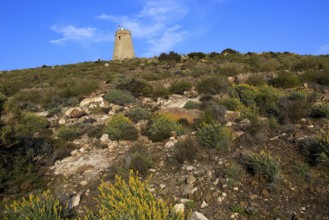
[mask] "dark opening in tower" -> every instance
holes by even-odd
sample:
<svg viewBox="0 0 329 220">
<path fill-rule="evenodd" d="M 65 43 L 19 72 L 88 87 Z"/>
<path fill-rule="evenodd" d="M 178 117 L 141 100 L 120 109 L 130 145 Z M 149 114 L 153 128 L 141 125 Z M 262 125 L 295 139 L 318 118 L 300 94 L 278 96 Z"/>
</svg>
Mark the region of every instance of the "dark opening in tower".
<svg viewBox="0 0 329 220">
<path fill-rule="evenodd" d="M 118 39 L 121 40 L 121 36 L 118 36 Z"/>
</svg>

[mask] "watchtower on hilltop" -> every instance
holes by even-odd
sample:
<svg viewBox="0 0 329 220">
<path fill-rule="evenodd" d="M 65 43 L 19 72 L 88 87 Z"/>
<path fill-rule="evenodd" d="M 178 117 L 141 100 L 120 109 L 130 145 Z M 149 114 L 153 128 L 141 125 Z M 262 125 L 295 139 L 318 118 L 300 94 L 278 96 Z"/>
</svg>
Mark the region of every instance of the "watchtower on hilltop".
<svg viewBox="0 0 329 220">
<path fill-rule="evenodd" d="M 132 36 L 130 31 L 121 27 L 120 26 L 116 32 L 115 37 L 114 47 L 113 60 L 121 60 L 129 58 L 134 58 L 134 50 L 132 40 Z"/>
</svg>

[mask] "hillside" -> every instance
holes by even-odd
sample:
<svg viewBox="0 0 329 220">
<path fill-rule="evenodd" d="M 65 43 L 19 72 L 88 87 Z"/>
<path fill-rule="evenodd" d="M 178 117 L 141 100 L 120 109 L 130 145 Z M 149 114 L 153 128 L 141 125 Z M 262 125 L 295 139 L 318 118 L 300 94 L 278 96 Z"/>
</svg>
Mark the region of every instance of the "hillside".
<svg viewBox="0 0 329 220">
<path fill-rule="evenodd" d="M 130 183 L 138 182 L 147 184 L 146 197 L 158 200 L 157 210 L 171 210 L 169 202 L 177 209 L 185 209 L 183 216 L 172 215 L 166 219 L 264 219 L 329 219 L 329 56 L 305 56 L 289 53 L 251 53 L 243 54 L 227 48 L 221 53 L 192 53 L 184 56 L 171 52 L 152 59 L 133 59 L 121 61 L 98 61 L 59 66 L 43 66 L 38 68 L 0 72 L 0 211 L 0 218 L 15 218 L 13 202 L 31 194 L 37 195 L 49 189 L 53 196 L 40 197 L 52 204 L 52 198 L 68 204 L 66 217 L 74 219 L 88 215 L 87 219 L 102 219 L 105 215 L 100 207 L 106 196 L 107 189 L 120 182 L 116 176 L 128 181 L 130 170 L 138 171 L 139 180 L 130 177 Z M 116 199 L 125 198 L 127 191 L 123 190 Z M 32 207 L 31 201 L 22 206 Z M 159 208 L 164 200 L 166 208 Z M 129 215 L 123 212 L 120 217 Z"/>
</svg>

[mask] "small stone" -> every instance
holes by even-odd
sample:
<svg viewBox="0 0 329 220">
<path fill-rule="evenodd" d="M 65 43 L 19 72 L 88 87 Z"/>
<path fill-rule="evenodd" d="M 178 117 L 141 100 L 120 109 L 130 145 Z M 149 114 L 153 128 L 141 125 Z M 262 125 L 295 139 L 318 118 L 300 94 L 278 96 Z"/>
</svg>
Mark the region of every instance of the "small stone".
<svg viewBox="0 0 329 220">
<path fill-rule="evenodd" d="M 208 205 L 210 203 L 213 198 L 211 192 L 209 192 L 204 196 L 204 200 Z"/>
<path fill-rule="evenodd" d="M 238 187 L 234 187 L 233 189 L 234 191 L 238 191 L 239 190 Z"/>
<path fill-rule="evenodd" d="M 77 109 L 73 109 L 69 114 L 70 117 L 73 118 L 81 118 L 81 117 L 86 115 L 86 112 L 84 110 L 76 108 Z"/>
<path fill-rule="evenodd" d="M 189 171 L 195 170 L 194 169 L 194 167 L 190 165 L 188 165 L 187 167 L 186 165 L 186 170 Z"/>
<path fill-rule="evenodd" d="M 80 185 L 84 186 L 88 184 L 89 183 L 85 180 L 84 180 L 80 182 Z"/>
<path fill-rule="evenodd" d="M 148 170 L 151 171 L 149 172 L 155 173 L 156 171 L 157 170 L 152 168 Z"/>
<path fill-rule="evenodd" d="M 213 184 L 216 185 L 217 185 L 219 181 L 219 177 L 218 179 L 217 177 Z"/>
<path fill-rule="evenodd" d="M 188 175 L 186 181 L 188 184 L 193 184 L 196 180 L 196 178 L 191 174 L 192 175 Z"/>
<path fill-rule="evenodd" d="M 263 188 L 262 192 L 261 192 L 264 197 L 268 197 L 269 195 L 269 194 L 268 190 L 264 189 Z"/>
<path fill-rule="evenodd" d="M 246 206 L 245 211 L 249 214 L 253 214 L 254 210 L 255 209 L 251 206 Z"/>
<path fill-rule="evenodd" d="M 227 188 L 227 184 L 223 184 L 222 187 L 223 188 Z"/>
<path fill-rule="evenodd" d="M 223 199 L 222 197 L 218 197 L 217 201 L 220 203 L 222 203 Z"/>
<path fill-rule="evenodd" d="M 204 200 L 201 205 L 201 207 L 202 209 L 207 207 L 208 205 Z"/>
<path fill-rule="evenodd" d="M 178 204 L 176 204 L 173 208 L 174 212 L 177 213 L 184 213 L 185 205 L 182 203 Z"/>
<path fill-rule="evenodd" d="M 166 184 L 161 184 L 159 185 L 161 189 L 164 189 L 166 186 Z"/>
<path fill-rule="evenodd" d="M 78 206 L 80 202 L 80 194 L 76 194 L 78 195 L 72 197 L 69 201 L 69 208 L 71 209 Z"/>
<path fill-rule="evenodd" d="M 222 194 L 223 197 L 226 197 L 227 195 L 224 191 Z"/>
<path fill-rule="evenodd" d="M 194 194 L 192 193 L 193 185 L 191 184 L 184 184 L 181 188 L 182 194 L 183 196 L 187 195 L 191 193 Z"/>
<path fill-rule="evenodd" d="M 219 196 L 219 193 L 216 191 L 215 190 L 212 194 L 212 197 L 215 198 Z"/>
<path fill-rule="evenodd" d="M 100 139 L 101 142 L 109 142 L 110 141 L 109 136 L 108 134 L 103 134 Z"/>
<path fill-rule="evenodd" d="M 254 200 L 258 198 L 258 195 L 254 194 L 250 195 L 249 194 L 249 198 L 252 200 Z"/>
<path fill-rule="evenodd" d="M 259 184 L 258 183 L 256 180 L 252 180 L 254 181 L 251 181 L 251 186 L 255 186 Z"/>
</svg>

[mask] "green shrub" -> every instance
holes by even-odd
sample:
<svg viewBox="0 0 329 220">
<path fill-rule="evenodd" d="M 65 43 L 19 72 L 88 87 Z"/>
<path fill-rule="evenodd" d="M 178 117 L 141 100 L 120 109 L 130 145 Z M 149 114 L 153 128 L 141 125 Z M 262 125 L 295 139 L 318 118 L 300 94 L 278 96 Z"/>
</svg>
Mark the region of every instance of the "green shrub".
<svg viewBox="0 0 329 220">
<path fill-rule="evenodd" d="M 121 139 L 125 140 L 134 141 L 138 139 L 139 135 L 139 133 L 137 129 L 134 125 L 127 125 L 129 126 L 124 126 L 121 132 Z"/>
<path fill-rule="evenodd" d="M 256 104 L 258 108 L 260 114 L 266 114 L 264 113 L 275 115 L 278 113 L 279 109 L 279 106 L 278 108 L 280 98 L 284 95 L 280 90 L 273 87 L 266 85 L 262 85 L 264 86 L 257 87 L 258 91 L 258 93 L 256 97 L 255 98 Z"/>
<path fill-rule="evenodd" d="M 162 98 L 167 97 L 169 96 L 169 90 L 166 88 L 162 86 L 158 86 L 154 88 L 153 93 L 153 98 L 164 97 Z"/>
<path fill-rule="evenodd" d="M 192 59 L 202 59 L 206 57 L 206 54 L 205 54 L 201 52 L 193 52 L 186 55 L 188 56 L 188 57 Z"/>
<path fill-rule="evenodd" d="M 223 98 L 225 99 L 221 99 L 220 102 L 223 105 L 229 110 L 232 111 L 238 111 L 242 109 L 243 108 L 243 104 L 241 103 L 239 99 L 235 98 Z"/>
<path fill-rule="evenodd" d="M 131 109 L 127 112 L 126 111 L 126 116 L 132 120 L 132 121 L 136 123 L 137 122 L 141 120 L 145 120 L 149 119 L 150 115 L 149 111 L 146 110 L 140 107 L 136 107 Z"/>
<path fill-rule="evenodd" d="M 271 152 L 265 149 L 266 150 L 263 150 L 259 153 L 257 153 L 250 155 L 246 162 L 247 167 L 256 175 L 260 175 L 266 178 L 267 181 L 272 182 L 274 181 L 279 171 L 280 167 L 279 159 L 276 157 L 271 156 Z"/>
<path fill-rule="evenodd" d="M 127 127 L 131 125 L 132 123 L 129 118 L 123 116 L 123 114 L 115 114 L 114 116 L 109 119 L 105 122 L 104 132 L 108 134 L 111 140 L 116 140 L 123 139 L 123 130 Z"/>
<path fill-rule="evenodd" d="M 167 115 L 161 114 L 156 114 L 152 116 L 152 123 L 148 131 L 150 139 L 153 141 L 162 141 L 170 137 L 171 137 L 173 131 L 175 131 L 178 133 L 182 132 L 182 126 L 178 122 L 171 118 Z"/>
<path fill-rule="evenodd" d="M 232 133 L 230 129 L 217 123 L 212 123 L 214 124 L 203 124 L 199 129 L 198 127 L 197 135 L 199 138 L 203 146 L 210 148 L 222 149 L 231 146 L 233 142 L 233 137 Z"/>
<path fill-rule="evenodd" d="M 148 185 L 148 181 L 143 182 L 139 180 L 138 176 L 131 171 L 128 183 L 127 183 L 119 176 L 115 176 L 115 184 L 107 184 L 103 183 L 99 188 L 100 193 L 97 198 L 98 204 L 97 212 L 94 214 L 89 212 L 85 219 L 99 219 L 103 220 L 110 219 L 120 219 L 131 220 L 142 219 L 165 220 L 183 220 L 184 218 L 183 213 L 176 213 L 172 210 L 171 206 L 161 199 L 156 198 L 149 189 Z"/>
<path fill-rule="evenodd" d="M 137 143 L 130 148 L 129 152 L 130 160 L 129 169 L 131 169 L 135 171 L 137 171 L 144 176 L 148 173 L 149 169 L 153 167 L 154 161 L 147 148 L 139 143 Z"/>
<path fill-rule="evenodd" d="M 52 220 L 56 220 L 67 219 L 69 216 L 68 205 L 62 205 L 60 201 L 53 196 L 49 190 L 44 192 L 40 195 L 35 195 L 31 194 L 28 199 L 23 198 L 23 199 L 19 201 L 15 201 L 6 207 L 7 214 L 5 214 L 6 219 L 12 220 L 13 219 L 21 220 L 26 219 L 32 219 L 39 220 L 43 219 Z"/>
<path fill-rule="evenodd" d="M 216 69 L 216 73 L 219 74 L 227 76 L 231 76 L 236 75 L 242 72 L 243 70 L 243 65 L 236 62 L 223 62 L 225 63 L 221 63 Z"/>
<path fill-rule="evenodd" d="M 243 214 L 245 213 L 245 208 L 241 206 L 238 204 L 234 204 L 230 206 L 230 211 L 234 213 Z"/>
<path fill-rule="evenodd" d="M 181 55 L 180 55 L 177 53 L 173 51 L 169 52 L 168 54 L 166 53 L 161 53 L 158 59 L 160 61 L 169 61 L 180 62 L 181 60 Z"/>
<path fill-rule="evenodd" d="M 128 92 L 126 92 L 121 90 L 115 89 L 111 89 L 104 97 L 104 99 L 109 102 L 112 103 L 119 105 L 123 105 L 133 103 L 135 102 L 135 98 Z"/>
<path fill-rule="evenodd" d="M 21 136 L 31 136 L 36 133 L 39 132 L 43 131 L 45 128 L 49 126 L 49 124 L 48 120 L 44 117 L 35 115 L 35 114 L 28 112 L 26 113 L 22 113 L 19 119 L 18 123 L 15 128 L 17 133 Z"/>
<path fill-rule="evenodd" d="M 153 88 L 148 82 L 138 79 L 130 79 L 130 80 L 122 82 L 116 88 L 120 90 L 126 90 L 130 92 L 136 97 L 143 96 L 148 96 L 152 94 Z"/>
<path fill-rule="evenodd" d="M 185 91 L 189 91 L 192 87 L 192 84 L 189 82 L 183 80 L 181 81 L 176 81 L 169 87 L 169 91 L 172 93 L 179 94 L 184 94 Z"/>
<path fill-rule="evenodd" d="M 201 106 L 200 103 L 198 103 L 190 100 L 186 102 L 184 106 L 185 109 L 200 109 Z"/>
<path fill-rule="evenodd" d="M 201 80 L 196 86 L 197 91 L 201 94 L 209 94 L 213 95 L 217 94 L 221 92 L 226 92 L 228 89 L 230 85 L 229 81 L 228 81 L 227 77 L 223 76 L 211 76 L 213 77 L 208 77 L 201 79 Z"/>
<path fill-rule="evenodd" d="M 97 85 L 96 81 L 83 79 L 84 80 L 78 79 L 80 80 L 72 79 L 68 79 L 70 80 L 66 80 L 57 85 L 58 89 L 59 89 L 58 93 L 60 97 L 64 98 L 81 97 L 90 94 L 98 89 L 98 83 Z"/>
<path fill-rule="evenodd" d="M 193 162 L 193 160 L 197 157 L 199 152 L 200 152 L 199 142 L 195 138 L 189 137 L 184 141 L 180 141 L 175 144 L 175 155 L 174 157 L 178 163 L 182 164 L 186 161 Z"/>
<path fill-rule="evenodd" d="M 282 98 L 281 97 L 279 104 L 279 113 L 278 118 L 279 116 L 279 122 L 283 124 L 286 123 L 294 123 L 304 117 L 309 113 L 310 105 L 310 101 L 308 100 L 308 96 L 300 93 L 294 93 L 290 95 Z"/>
<path fill-rule="evenodd" d="M 57 134 L 57 136 L 62 139 L 67 141 L 76 139 L 77 138 L 81 135 L 81 131 L 76 127 L 70 126 L 62 126 L 58 129 Z"/>
<path fill-rule="evenodd" d="M 232 98 L 238 98 L 244 105 L 248 106 L 252 106 L 256 104 L 256 102 L 255 100 L 258 95 L 258 90 L 256 87 L 248 85 L 249 84 L 239 84 L 233 86 L 229 93 Z"/>
<path fill-rule="evenodd" d="M 247 79 L 246 83 L 252 86 L 261 86 L 265 84 L 266 84 L 264 77 L 260 75 L 254 74 L 252 75 Z"/>
<path fill-rule="evenodd" d="M 319 103 L 321 104 L 316 104 L 311 106 L 311 116 L 316 118 L 327 117 L 329 116 L 329 104 L 327 103 Z"/>
<path fill-rule="evenodd" d="M 296 87 L 301 85 L 301 81 L 300 81 L 299 77 L 289 72 L 279 73 L 278 77 L 275 78 L 270 81 L 270 84 L 276 87 L 281 88 L 291 88 Z"/>
</svg>

